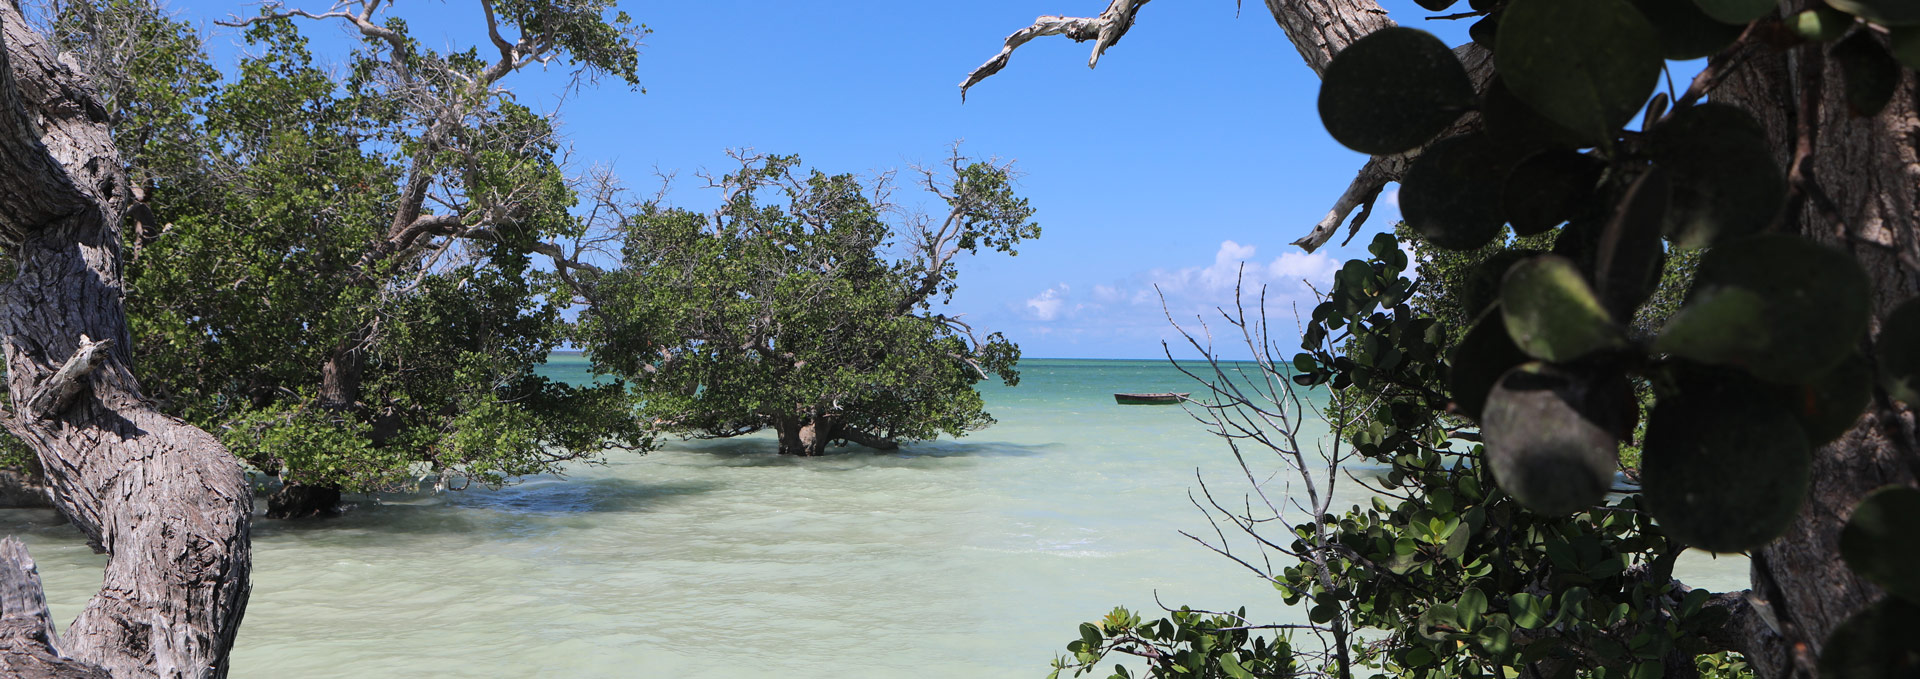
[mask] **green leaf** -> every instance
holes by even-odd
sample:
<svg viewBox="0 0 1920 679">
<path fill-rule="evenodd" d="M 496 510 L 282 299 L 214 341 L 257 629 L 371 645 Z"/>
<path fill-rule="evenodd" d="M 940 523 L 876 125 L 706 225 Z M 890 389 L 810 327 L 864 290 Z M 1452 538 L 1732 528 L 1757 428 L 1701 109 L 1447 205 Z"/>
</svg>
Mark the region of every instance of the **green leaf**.
<svg viewBox="0 0 1920 679">
<path fill-rule="evenodd" d="M 1515 264 L 1506 274 L 1501 287 L 1501 309 L 1506 326 L 1516 346 L 1529 355 L 1547 361 L 1564 362 L 1599 351 L 1625 346 L 1625 337 L 1572 262 L 1558 255 L 1544 255 Z"/>
<path fill-rule="evenodd" d="M 1704 13 L 1718 21 L 1730 24 L 1745 24 L 1766 15 L 1774 9 L 1776 3 L 1772 0 L 1694 0 L 1694 2 Z"/>
<path fill-rule="evenodd" d="M 1601 138 L 1599 134 L 1583 134 L 1544 117 L 1532 107 L 1515 96 L 1497 72 L 1488 86 L 1481 104 L 1482 117 L 1486 122 L 1486 134 L 1498 144 L 1521 156 L 1527 152 L 1545 149 L 1561 149 L 1568 150 L 1598 145 Z"/>
<path fill-rule="evenodd" d="M 1880 382 L 1891 398 L 1913 405 L 1920 405 L 1920 298 L 1911 298 L 1899 305 L 1882 321 L 1880 334 L 1873 340 L 1881 374 Z"/>
<path fill-rule="evenodd" d="M 1665 228 L 1667 237 L 1683 248 L 1703 247 L 1767 228 L 1785 203 L 1786 182 L 1773 157 L 1772 148 L 1759 124 L 1746 112 L 1725 104 L 1708 103 L 1676 110 L 1651 131 L 1650 147 L 1656 164 L 1671 171 L 1672 194 Z"/>
<path fill-rule="evenodd" d="M 1827 4 L 1835 8 L 1887 26 L 1907 26 L 1920 25 L 1920 3 L 1915 3 L 1910 0 L 1827 0 Z"/>
<path fill-rule="evenodd" d="M 1859 503 L 1840 535 L 1840 554 L 1850 568 L 1894 596 L 1920 606 L 1920 548 L 1920 489 L 1894 485 L 1875 490 Z"/>
<path fill-rule="evenodd" d="M 1524 629 L 1535 629 L 1544 625 L 1547 620 L 1547 610 L 1542 598 L 1523 592 L 1513 593 L 1509 603 L 1509 612 L 1512 617 L 1514 624 Z"/>
<path fill-rule="evenodd" d="M 1437 38 L 1426 32 L 1400 26 L 1380 30 L 1355 41 L 1333 59 L 1325 71 L 1317 105 L 1321 120 L 1334 139 L 1352 149 L 1371 154 L 1393 154 L 1416 148 L 1447 128 L 1474 102 L 1474 89 L 1457 57 Z"/>
<path fill-rule="evenodd" d="M 1478 249 L 1499 235 L 1503 221 L 1500 190 L 1512 160 L 1480 134 L 1468 134 L 1445 139 L 1430 145 L 1415 159 L 1402 180 L 1399 198 L 1403 215 L 1408 224 L 1438 247 L 1455 250 Z"/>
<path fill-rule="evenodd" d="M 1507 331 L 1502 314 L 1492 313 L 1484 316 L 1461 340 L 1452 352 L 1449 367 L 1449 387 L 1454 404 L 1460 413 L 1476 420 L 1480 419 L 1489 393 L 1509 369 L 1527 361 L 1528 357 L 1515 346 Z"/>
<path fill-rule="evenodd" d="M 1803 11 L 1794 17 L 1792 24 L 1796 33 L 1806 40 L 1817 42 L 1831 41 L 1841 37 L 1857 23 L 1855 17 L 1823 5 Z"/>
<path fill-rule="evenodd" d="M 1417 623 L 1417 634 L 1430 641 L 1446 641 L 1451 634 L 1461 633 L 1463 629 L 1458 620 L 1455 607 L 1449 604 L 1435 604 L 1422 613 Z"/>
<path fill-rule="evenodd" d="M 1920 618 L 1920 606 L 1898 598 L 1887 598 L 1857 613 L 1836 627 L 1828 638 L 1818 660 L 1819 674 L 1823 679 L 1907 679 L 1920 675 L 1920 625 L 1912 624 Z"/>
<path fill-rule="evenodd" d="M 1633 0 L 1634 5 L 1654 27 L 1659 36 L 1666 58 L 1673 60 L 1688 60 L 1711 56 L 1732 43 L 1741 35 L 1743 27 L 1717 21 L 1704 12 L 1695 3 L 1682 0 Z"/>
<path fill-rule="evenodd" d="M 1673 372 L 1677 393 L 1661 398 L 1650 415 L 1643 444 L 1642 487 L 1647 508 L 1668 534 L 1684 543 L 1710 552 L 1735 552 L 1757 548 L 1782 533 L 1797 513 L 1807 490 L 1812 450 L 1796 420 L 1752 378 L 1735 371 L 1679 366 Z"/>
<path fill-rule="evenodd" d="M 1496 483 L 1527 508 L 1546 515 L 1566 515 L 1598 504 L 1610 489 L 1618 463 L 1619 433 L 1633 429 L 1627 413 L 1635 407 L 1631 387 L 1622 379 L 1599 380 L 1576 376 L 1542 363 L 1530 363 L 1511 369 L 1489 395 L 1481 430 L 1485 443 L 1485 456 Z"/>
<path fill-rule="evenodd" d="M 1235 679 L 1255 679 L 1255 675 L 1243 668 L 1232 652 L 1219 656 L 1218 663 L 1221 669 L 1226 675 Z"/>
<path fill-rule="evenodd" d="M 1854 115 L 1864 117 L 1875 116 L 1889 103 L 1900 81 L 1901 75 L 1900 65 L 1881 42 L 1874 31 L 1861 29 L 1834 45 L 1830 54 L 1843 73 L 1845 96 Z"/>
<path fill-rule="evenodd" d="M 1600 234 L 1593 265 L 1595 292 L 1617 319 L 1632 320 L 1636 309 L 1658 288 L 1664 262 L 1661 232 L 1669 201 L 1670 187 L 1666 170 L 1657 167 L 1642 176 L 1629 188 Z"/>
<path fill-rule="evenodd" d="M 1585 211 L 1591 210 L 1596 188 L 1606 168 L 1605 163 L 1591 156 L 1564 149 L 1551 149 L 1533 155 L 1514 167 L 1506 179 L 1502 192 L 1503 213 L 1516 235 L 1527 236 L 1543 233 Z"/>
<path fill-rule="evenodd" d="M 1890 52 L 1895 59 L 1908 68 L 1920 70 L 1920 27 L 1896 27 L 1889 31 Z"/>
<path fill-rule="evenodd" d="M 1872 367 L 1864 357 L 1857 353 L 1851 353 L 1824 375 L 1804 385 L 1792 385 L 1784 388 L 1785 404 L 1802 426 L 1811 445 L 1819 447 L 1837 439 L 1853 427 L 1871 400 L 1874 381 Z"/>
<path fill-rule="evenodd" d="M 1788 384 L 1805 384 L 1823 376 L 1849 354 L 1868 328 L 1869 284 L 1865 273 L 1850 255 L 1797 236 L 1766 234 L 1713 248 L 1702 259 L 1686 304 L 1674 315 L 1655 343 L 1655 350 L 1711 364 L 1738 366 L 1766 380 Z"/>
<path fill-rule="evenodd" d="M 1470 632 L 1481 629 L 1484 625 L 1481 619 L 1488 609 L 1488 599 L 1485 593 L 1477 588 L 1468 588 L 1455 604 L 1455 617 L 1461 624 L 1464 630 Z"/>
<path fill-rule="evenodd" d="M 1609 139 L 1642 108 L 1659 80 L 1664 52 L 1655 29 L 1626 0 L 1512 0 L 1504 11 L 1495 54 L 1496 67 L 1513 94 L 1547 118 L 1587 136 Z"/>
</svg>

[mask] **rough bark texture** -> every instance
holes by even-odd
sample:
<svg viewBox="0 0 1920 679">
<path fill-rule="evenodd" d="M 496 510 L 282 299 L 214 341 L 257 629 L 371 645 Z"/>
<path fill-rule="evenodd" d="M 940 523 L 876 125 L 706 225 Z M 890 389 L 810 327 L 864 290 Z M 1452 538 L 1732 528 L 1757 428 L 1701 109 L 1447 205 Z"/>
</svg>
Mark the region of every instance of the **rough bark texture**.
<svg viewBox="0 0 1920 679">
<path fill-rule="evenodd" d="M 133 200 L 102 111 L 74 73 L 24 21 L 16 4 L 0 1 L 0 26 L 4 26 L 4 68 L 0 68 L 0 207 L 0 239 L 18 268 L 0 292 L 0 326 L 16 413 L 3 424 L 38 453 L 54 503 L 97 547 L 111 554 L 101 587 L 57 646 L 50 635 L 9 634 L 0 639 L 0 667 L 40 668 L 49 648 L 116 677 L 224 677 L 227 655 L 249 594 L 251 493 L 240 465 L 212 435 L 161 413 L 144 398 L 130 368 L 120 260 L 121 220 Z M 112 341 L 94 368 L 76 377 L 83 383 L 62 407 L 39 414 L 18 406 L 47 388 L 67 388 L 52 376 L 89 342 L 85 338 Z M 48 676 L 101 676 L 67 668 Z"/>
<path fill-rule="evenodd" d="M 1767 129 L 1783 168 L 1792 168 L 1797 146 L 1812 152 L 1793 176 L 1806 196 L 1787 214 L 1788 225 L 1809 237 L 1849 251 L 1865 267 L 1873 283 L 1874 333 L 1887 312 L 1920 291 L 1920 91 L 1912 71 L 1903 69 L 1896 95 L 1886 109 L 1872 118 L 1852 116 L 1843 93 L 1843 75 L 1821 46 L 1803 46 L 1787 52 L 1760 50 L 1746 58 L 1710 96 L 1752 111 Z M 1838 557 L 1839 531 L 1863 495 L 1885 484 L 1914 485 L 1920 457 L 1913 410 L 1878 393 L 1866 414 L 1846 436 L 1816 452 L 1812 473 L 1814 481 L 1805 507 L 1786 535 L 1754 555 L 1752 585 L 1778 626 L 1776 638 L 1767 639 L 1770 630 L 1757 630 L 1754 641 L 1778 645 L 1778 649 L 1755 648 L 1756 669 L 1762 677 L 1811 676 L 1811 663 L 1836 625 L 1881 596 L 1879 589 L 1853 574 Z M 1803 9 L 1807 2 L 1784 2 L 1788 11 Z"/>
</svg>

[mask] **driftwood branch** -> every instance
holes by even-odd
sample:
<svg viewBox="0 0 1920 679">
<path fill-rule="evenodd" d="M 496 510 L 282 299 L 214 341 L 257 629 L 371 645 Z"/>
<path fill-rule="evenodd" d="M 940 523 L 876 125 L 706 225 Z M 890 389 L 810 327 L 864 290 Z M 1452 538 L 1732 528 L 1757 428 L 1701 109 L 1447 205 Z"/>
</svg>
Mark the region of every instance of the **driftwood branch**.
<svg viewBox="0 0 1920 679">
<path fill-rule="evenodd" d="M 112 345 L 112 339 L 92 340 L 83 334 L 73 355 L 52 375 L 39 385 L 36 392 L 26 401 L 25 410 L 30 416 L 41 418 L 51 418 L 56 416 L 70 404 L 72 400 L 89 381 L 89 375 L 109 356 L 107 351 Z"/>
<path fill-rule="evenodd" d="M 1088 63 L 1089 68 L 1094 68 L 1107 48 L 1118 42 L 1132 26 L 1138 9 L 1151 0 L 1112 0 L 1108 8 L 1096 17 L 1040 16 L 1032 24 L 1009 35 L 998 53 L 968 74 L 960 86 L 963 102 L 969 88 L 1003 69 L 1016 49 L 1035 38 L 1053 35 L 1062 35 L 1077 42 L 1096 41 Z"/>
<path fill-rule="evenodd" d="M 0 675 L 18 678 L 107 679 L 110 675 L 103 669 L 68 658 L 60 649 L 60 644 L 44 595 L 44 590 L 35 565 L 23 544 L 13 537 L 0 539 L 0 643 L 10 651 L 0 655 Z"/>
<path fill-rule="evenodd" d="M 1353 181 L 1327 214 L 1307 235 L 1291 243 L 1311 253 L 1330 240 L 1352 213 L 1358 208 L 1359 214 L 1352 219 L 1348 229 L 1348 240 L 1353 237 L 1371 214 L 1374 203 L 1387 183 L 1397 180 L 1405 165 L 1398 157 L 1373 157 L 1364 164 Z"/>
</svg>

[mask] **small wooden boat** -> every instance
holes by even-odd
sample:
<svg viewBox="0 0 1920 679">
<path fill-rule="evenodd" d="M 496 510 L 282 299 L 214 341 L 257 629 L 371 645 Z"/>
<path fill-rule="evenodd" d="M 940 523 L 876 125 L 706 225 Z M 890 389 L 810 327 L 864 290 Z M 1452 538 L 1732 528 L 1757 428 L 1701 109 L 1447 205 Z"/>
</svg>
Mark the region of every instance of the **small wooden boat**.
<svg viewBox="0 0 1920 679">
<path fill-rule="evenodd" d="M 1173 404 L 1177 403 L 1189 396 L 1190 392 L 1180 393 L 1115 393 L 1114 397 L 1117 403 L 1123 405 L 1150 405 Z"/>
</svg>

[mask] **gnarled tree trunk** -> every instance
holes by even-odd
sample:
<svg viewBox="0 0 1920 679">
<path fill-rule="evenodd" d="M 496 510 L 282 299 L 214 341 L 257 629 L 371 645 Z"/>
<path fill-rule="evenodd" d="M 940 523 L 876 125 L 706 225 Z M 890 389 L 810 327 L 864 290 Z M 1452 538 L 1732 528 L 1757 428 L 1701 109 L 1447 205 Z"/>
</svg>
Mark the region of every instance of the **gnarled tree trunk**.
<svg viewBox="0 0 1920 679">
<path fill-rule="evenodd" d="M 0 292 L 0 330 L 15 409 L 4 426 L 34 449 L 44 467 L 53 503 L 110 556 L 102 587 L 61 640 L 46 632 L 0 636 L 0 668 L 47 667 L 48 676 L 85 676 L 100 669 L 116 677 L 220 677 L 249 593 L 251 492 L 240 465 L 212 435 L 158 411 L 143 395 L 130 369 L 120 261 L 121 221 L 131 204 L 131 194 L 102 111 L 75 74 L 26 23 L 14 1 L 0 2 L 5 47 L 0 52 L 0 234 L 16 270 Z M 23 550 L 0 550 L 2 589 L 38 590 Z M 0 618 L 33 617 L 28 597 L 6 596 Z M 43 659 L 63 656 L 76 662 L 48 665 Z"/>
<path fill-rule="evenodd" d="M 1745 56 L 1711 97 L 1746 108 L 1766 127 L 1783 168 L 1793 168 L 1797 148 L 1806 150 L 1801 165 L 1789 173 L 1805 197 L 1786 218 L 1799 233 L 1850 252 L 1866 269 L 1873 284 L 1874 333 L 1893 307 L 1920 292 L 1920 90 L 1912 70 L 1901 69 L 1897 91 L 1887 108 L 1872 118 L 1851 115 L 1840 69 L 1821 44 L 1781 52 L 1763 48 Z M 1834 627 L 1883 595 L 1878 588 L 1851 572 L 1839 558 L 1838 535 L 1856 505 L 1868 492 L 1887 484 L 1915 485 L 1920 456 L 1914 411 L 1877 390 L 1866 414 L 1845 436 L 1815 452 L 1810 495 L 1797 520 L 1783 537 L 1753 555 L 1753 590 L 1780 628 L 1759 627 L 1748 649 L 1760 677 L 1812 676 L 1812 665 Z M 1782 3 L 1785 17 L 1812 4 L 1803 0 Z"/>
</svg>

